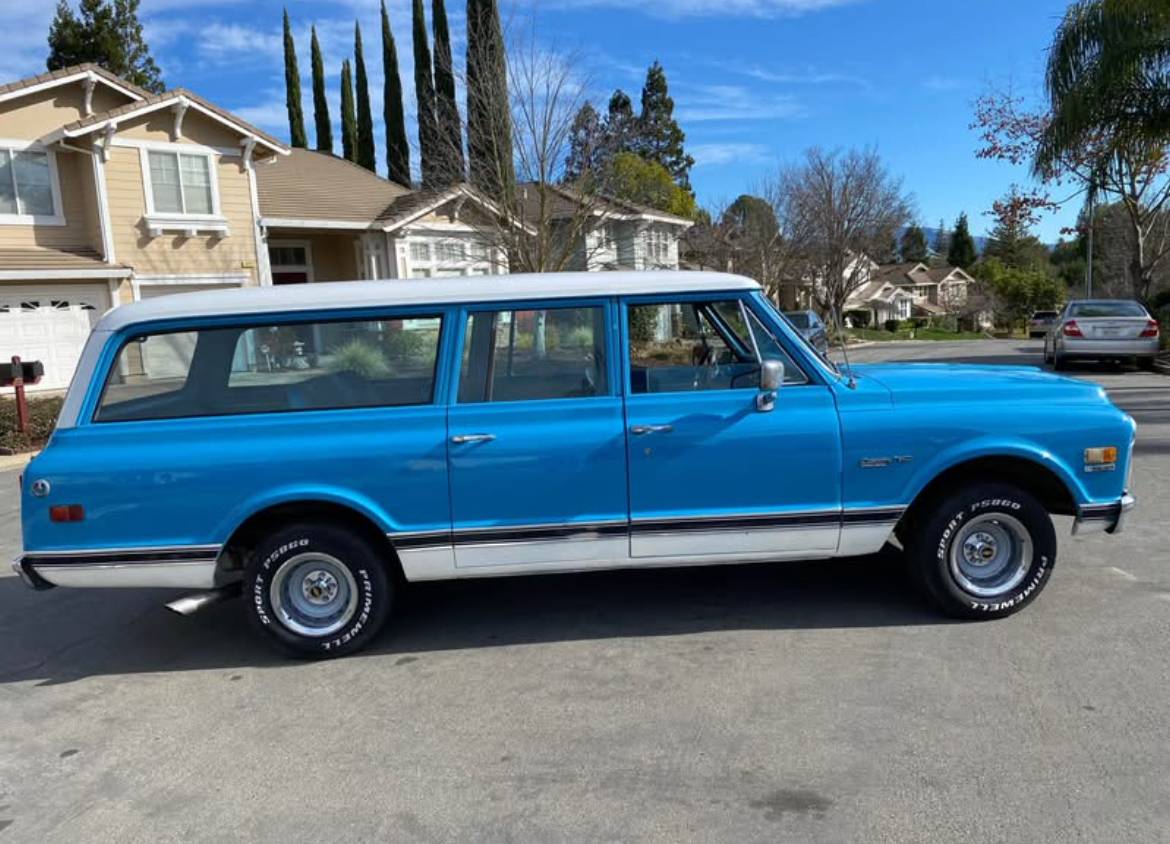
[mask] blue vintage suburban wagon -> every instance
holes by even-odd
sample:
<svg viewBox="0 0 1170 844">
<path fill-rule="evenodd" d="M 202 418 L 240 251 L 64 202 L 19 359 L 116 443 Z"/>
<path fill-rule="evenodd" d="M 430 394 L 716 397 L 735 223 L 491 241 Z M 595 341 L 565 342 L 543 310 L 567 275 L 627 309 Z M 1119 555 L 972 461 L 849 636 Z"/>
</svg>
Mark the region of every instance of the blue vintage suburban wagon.
<svg viewBox="0 0 1170 844">
<path fill-rule="evenodd" d="M 105 315 L 89 339 L 52 440 L 22 475 L 24 553 L 14 565 L 30 587 L 173 587 L 202 591 L 171 605 L 184 612 L 242 589 L 247 615 L 270 640 L 295 654 L 328 657 L 366 646 L 387 620 L 398 582 L 416 580 L 860 555 L 899 543 L 921 588 L 943 613 L 966 618 L 1002 618 L 1034 600 L 1051 576 L 1057 545 L 1049 513 L 1075 516 L 1074 531 L 1118 530 L 1133 500 L 1126 490 L 1136 425 L 1097 386 L 1024 368 L 883 364 L 838 368 L 809 347 L 750 279 L 721 274 L 628 272 L 322 284 L 175 295 L 121 307 Z"/>
</svg>

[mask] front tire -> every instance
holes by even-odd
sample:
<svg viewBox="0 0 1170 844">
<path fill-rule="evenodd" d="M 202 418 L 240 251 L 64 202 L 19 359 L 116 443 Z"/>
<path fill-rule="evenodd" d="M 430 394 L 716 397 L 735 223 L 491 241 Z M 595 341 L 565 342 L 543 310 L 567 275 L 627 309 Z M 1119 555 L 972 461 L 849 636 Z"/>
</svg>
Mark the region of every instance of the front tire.
<svg viewBox="0 0 1170 844">
<path fill-rule="evenodd" d="M 911 569 L 926 595 L 944 614 L 963 619 L 986 619 L 1007 617 L 1028 605 L 1039 595 L 1050 577 L 1057 550 L 1054 527 L 1046 510 L 1032 495 L 1007 483 L 975 484 L 952 495 L 918 520 L 907 552 Z"/>
<path fill-rule="evenodd" d="M 252 622 L 275 647 L 294 656 L 310 658 L 330 658 L 359 651 L 375 637 L 386 621 L 393 598 L 393 587 L 382 556 L 363 540 L 333 524 L 302 523 L 278 530 L 258 544 L 245 572 L 244 589 L 247 612 Z"/>
</svg>

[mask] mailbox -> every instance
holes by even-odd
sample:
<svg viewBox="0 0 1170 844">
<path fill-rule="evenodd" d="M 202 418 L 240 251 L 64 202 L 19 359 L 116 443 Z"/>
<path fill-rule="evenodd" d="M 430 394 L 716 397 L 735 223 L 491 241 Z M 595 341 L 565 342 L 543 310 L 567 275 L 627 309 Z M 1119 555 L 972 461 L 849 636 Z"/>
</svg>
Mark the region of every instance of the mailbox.
<svg viewBox="0 0 1170 844">
<path fill-rule="evenodd" d="M 14 385 L 17 375 L 23 378 L 23 384 L 28 385 L 37 384 L 44 375 L 44 367 L 41 361 L 21 361 L 20 366 L 20 373 L 16 372 L 12 362 L 0 362 L 0 387 L 9 387 Z"/>
</svg>

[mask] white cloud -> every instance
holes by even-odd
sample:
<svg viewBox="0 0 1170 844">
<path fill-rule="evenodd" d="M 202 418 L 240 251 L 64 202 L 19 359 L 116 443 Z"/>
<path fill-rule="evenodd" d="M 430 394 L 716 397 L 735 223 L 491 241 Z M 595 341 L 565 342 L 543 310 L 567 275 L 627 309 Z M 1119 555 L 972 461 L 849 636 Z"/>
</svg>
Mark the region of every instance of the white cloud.
<svg viewBox="0 0 1170 844">
<path fill-rule="evenodd" d="M 237 64 L 242 61 L 278 62 L 282 58 L 283 44 L 279 27 L 267 31 L 232 23 L 213 22 L 203 27 L 199 35 L 198 51 L 201 58 L 216 63 L 228 63 Z M 307 44 L 301 51 L 307 52 Z"/>
<path fill-rule="evenodd" d="M 633 10 L 660 17 L 676 18 L 709 16 L 730 17 L 753 17 L 766 18 L 789 17 L 865 1 L 861 0 L 660 0 L 631 7 L 625 0 L 553 0 L 544 6 L 558 6 L 563 8 L 600 7 L 614 7 L 626 12 Z"/>
<path fill-rule="evenodd" d="M 768 147 L 762 144 L 746 142 L 730 142 L 726 143 L 701 143 L 689 145 L 687 150 L 695 159 L 697 167 L 725 165 L 725 164 L 748 165 L 770 163 L 774 157 Z"/>
<path fill-rule="evenodd" d="M 680 92 L 675 98 L 678 118 L 682 123 L 693 122 L 792 119 L 802 117 L 806 111 L 798 100 L 787 94 L 762 93 L 743 86 L 719 84 L 694 86 L 679 85 Z"/>
</svg>

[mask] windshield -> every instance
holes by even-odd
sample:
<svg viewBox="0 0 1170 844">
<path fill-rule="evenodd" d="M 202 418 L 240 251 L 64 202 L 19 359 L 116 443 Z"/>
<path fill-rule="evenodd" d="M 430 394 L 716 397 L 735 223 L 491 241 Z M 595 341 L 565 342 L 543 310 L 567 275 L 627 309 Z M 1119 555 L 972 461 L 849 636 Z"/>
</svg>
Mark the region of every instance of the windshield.
<svg viewBox="0 0 1170 844">
<path fill-rule="evenodd" d="M 1146 311 L 1136 301 L 1113 301 L 1089 302 L 1071 304 L 1068 315 L 1086 318 L 1097 317 L 1147 317 Z"/>
<path fill-rule="evenodd" d="M 806 329 L 810 327 L 811 322 L 808 312 L 804 311 L 796 312 L 785 312 L 785 315 L 793 326 L 799 329 Z"/>
</svg>

